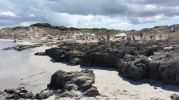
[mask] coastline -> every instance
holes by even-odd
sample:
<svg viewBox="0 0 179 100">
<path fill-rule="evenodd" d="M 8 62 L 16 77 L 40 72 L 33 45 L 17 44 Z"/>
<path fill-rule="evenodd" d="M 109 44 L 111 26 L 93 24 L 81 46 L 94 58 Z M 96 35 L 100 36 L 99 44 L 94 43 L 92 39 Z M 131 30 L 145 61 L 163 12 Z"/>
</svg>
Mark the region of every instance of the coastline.
<svg viewBox="0 0 179 100">
<path fill-rule="evenodd" d="M 95 84 L 97 87 L 100 93 L 105 97 L 111 98 L 109 99 L 112 100 L 151 100 L 151 98 L 158 98 L 166 100 L 169 100 L 171 94 L 177 93 L 179 90 L 175 91 L 169 90 L 167 89 L 173 89 L 177 88 L 177 86 L 171 85 L 164 85 L 160 87 L 159 85 L 162 85 L 162 82 L 156 81 L 153 82 L 153 85 L 151 85 L 145 82 L 139 81 L 138 82 L 134 81 L 130 80 L 126 80 L 119 76 L 117 71 L 109 69 L 102 68 L 96 67 L 89 67 L 91 68 L 85 67 L 87 68 L 94 71 L 96 77 Z M 39 61 L 40 62 L 47 62 L 43 64 L 39 67 L 46 69 L 44 70 L 48 70 L 51 74 L 55 72 L 57 70 L 63 70 L 68 72 L 75 71 L 79 71 L 83 69 L 79 66 L 72 66 L 61 63 L 54 63 L 50 62 L 50 58 L 45 56 L 34 56 L 31 58 L 31 62 L 37 64 L 35 65 L 39 65 Z M 38 51 L 40 52 L 44 50 L 42 49 Z M 136 83 L 137 84 L 132 84 L 132 82 Z M 51 67 L 46 67 L 49 66 Z"/>
<path fill-rule="evenodd" d="M 171 94 L 177 93 L 178 89 L 177 88 L 176 90 L 177 86 L 171 85 L 162 85 L 162 82 L 153 82 L 153 84 L 148 84 L 147 82 L 139 81 L 135 82 L 137 81 L 128 80 L 124 79 L 118 75 L 118 72 L 110 69 L 91 67 L 90 68 L 86 67 L 84 67 L 94 71 L 96 77 L 95 84 L 97 87 L 99 91 L 103 96 L 108 98 L 111 100 L 155 100 L 155 98 L 161 98 L 159 99 L 169 100 Z M 60 63 L 54 63 L 50 61 L 50 57 L 46 56 L 34 56 L 35 51 L 36 52 L 44 52 L 45 49 L 51 48 L 52 47 L 43 46 L 27 50 L 20 52 L 13 51 L 14 53 L 18 53 L 18 55 L 25 55 L 24 63 L 24 65 L 19 68 L 22 70 L 14 70 L 18 72 L 19 71 L 21 71 L 17 79 L 15 82 L 17 82 L 17 84 L 13 86 L 12 84 L 9 84 L 10 87 L 3 87 L 6 88 L 12 88 L 22 86 L 26 87 L 29 90 L 34 91 L 32 92 L 37 93 L 41 90 L 46 88 L 48 83 L 50 82 L 50 78 L 53 73 L 58 70 L 61 70 L 69 72 L 74 71 L 81 71 L 83 68 L 79 66 L 71 66 L 66 64 Z M 13 66 L 17 66 L 21 65 L 20 63 L 16 65 Z M 19 59 L 19 61 L 21 60 L 23 59 Z"/>
</svg>

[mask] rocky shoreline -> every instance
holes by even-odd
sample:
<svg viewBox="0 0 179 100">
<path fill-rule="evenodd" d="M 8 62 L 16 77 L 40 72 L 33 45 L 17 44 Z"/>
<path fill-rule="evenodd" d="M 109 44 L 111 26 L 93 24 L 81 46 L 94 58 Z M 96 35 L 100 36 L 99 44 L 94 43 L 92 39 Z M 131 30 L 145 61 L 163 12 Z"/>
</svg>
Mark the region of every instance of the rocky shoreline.
<svg viewBox="0 0 179 100">
<path fill-rule="evenodd" d="M 158 80 L 173 84 L 179 85 L 179 69 L 178 64 L 179 64 L 178 60 L 179 58 L 178 52 L 179 48 L 178 46 L 172 46 L 166 41 L 154 41 L 152 42 L 112 42 L 109 44 L 92 43 L 88 44 L 72 43 L 66 43 L 62 44 L 57 47 L 49 49 L 48 49 L 43 53 L 36 53 L 36 55 L 47 55 L 51 57 L 52 61 L 59 62 L 64 62 L 73 65 L 89 66 L 93 66 L 106 67 L 115 69 L 123 76 L 133 79 L 137 80 L 146 79 Z"/>
<path fill-rule="evenodd" d="M 121 42 L 99 43 L 69 43 L 65 42 L 59 44 L 59 46 L 48 49 L 44 52 L 38 52 L 34 54 L 36 55 L 43 56 L 47 55 L 47 56 L 51 57 L 53 62 L 61 62 L 66 63 L 72 65 L 81 65 L 81 67 L 85 68 L 85 66 L 97 66 L 102 68 L 105 67 L 116 70 L 122 77 L 126 77 L 135 80 L 139 80 L 148 79 L 160 81 L 171 84 L 179 85 L 179 77 L 178 79 L 179 71 L 178 63 L 179 57 L 178 53 L 179 51 L 179 46 L 167 41 L 154 41 L 150 42 L 144 41 L 146 42 L 138 41 L 130 41 L 126 42 Z M 42 90 L 39 94 L 33 94 L 29 91 L 22 87 L 22 88 L 13 89 L 13 94 L 11 88 L 10 90 L 6 89 L 4 92 L 0 92 L 2 98 L 19 99 L 19 98 L 26 99 L 43 99 L 51 97 L 58 99 L 66 97 L 78 99 L 85 97 L 91 97 L 100 96 L 100 94 L 96 87 L 92 86 L 95 82 L 95 76 L 93 72 L 89 70 L 84 70 L 80 72 L 70 72 L 58 71 L 52 75 L 51 81 L 46 90 Z M 170 96 L 172 100 L 177 100 L 178 96 L 176 93 Z M 21 50 L 26 50 L 25 48 Z M 29 49 L 31 48 L 26 48 Z"/>
</svg>

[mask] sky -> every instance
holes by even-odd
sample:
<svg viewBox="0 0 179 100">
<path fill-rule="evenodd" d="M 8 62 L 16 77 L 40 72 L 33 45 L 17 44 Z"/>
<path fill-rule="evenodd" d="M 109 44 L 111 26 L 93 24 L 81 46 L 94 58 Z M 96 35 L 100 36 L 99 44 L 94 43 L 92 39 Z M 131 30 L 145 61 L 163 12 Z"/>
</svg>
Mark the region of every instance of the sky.
<svg viewBox="0 0 179 100">
<path fill-rule="evenodd" d="M 23 26 L 27 26 L 31 24 L 38 23 L 49 23 L 53 25 L 72 27 L 85 28 L 101 28 L 116 29 L 129 30 L 134 29 L 138 30 L 144 28 L 148 28 L 156 26 L 166 25 L 179 24 L 179 0 L 0 0 L 0 28 L 6 27 Z"/>
</svg>

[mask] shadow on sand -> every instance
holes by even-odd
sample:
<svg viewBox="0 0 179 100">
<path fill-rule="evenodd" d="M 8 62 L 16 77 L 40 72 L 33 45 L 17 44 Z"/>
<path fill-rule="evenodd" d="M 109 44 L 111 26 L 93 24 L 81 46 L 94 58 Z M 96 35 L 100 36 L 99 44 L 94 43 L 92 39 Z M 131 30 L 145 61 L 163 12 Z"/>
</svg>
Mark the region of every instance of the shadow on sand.
<svg viewBox="0 0 179 100">
<path fill-rule="evenodd" d="M 148 79 L 138 80 L 133 80 L 125 77 L 119 74 L 118 73 L 119 77 L 120 77 L 125 81 L 127 81 L 131 84 L 136 85 L 147 84 L 145 83 L 149 84 L 155 88 L 161 88 L 165 90 L 175 92 L 179 92 L 179 86 L 175 85 L 172 85 L 165 82 L 153 80 Z"/>
</svg>

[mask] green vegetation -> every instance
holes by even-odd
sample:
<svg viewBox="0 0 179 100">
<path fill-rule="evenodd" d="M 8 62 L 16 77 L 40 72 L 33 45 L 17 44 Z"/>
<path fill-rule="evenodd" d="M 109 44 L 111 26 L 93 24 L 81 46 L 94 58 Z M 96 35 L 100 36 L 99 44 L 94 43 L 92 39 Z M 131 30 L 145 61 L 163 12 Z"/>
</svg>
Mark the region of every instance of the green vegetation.
<svg viewBox="0 0 179 100">
<path fill-rule="evenodd" d="M 46 23 L 37 23 L 30 26 L 33 27 L 48 28 L 53 30 L 57 30 L 55 32 L 51 32 L 50 34 L 55 35 L 59 33 L 60 32 L 65 32 L 63 33 L 72 32 L 80 32 L 85 33 L 86 32 L 100 35 L 108 33 L 112 34 L 116 34 L 120 32 L 120 30 L 109 29 L 101 28 L 76 28 L 72 27 L 58 26 L 54 26 L 50 24 Z"/>
</svg>

